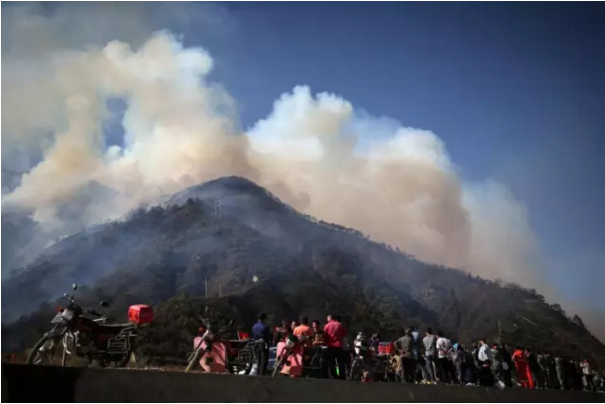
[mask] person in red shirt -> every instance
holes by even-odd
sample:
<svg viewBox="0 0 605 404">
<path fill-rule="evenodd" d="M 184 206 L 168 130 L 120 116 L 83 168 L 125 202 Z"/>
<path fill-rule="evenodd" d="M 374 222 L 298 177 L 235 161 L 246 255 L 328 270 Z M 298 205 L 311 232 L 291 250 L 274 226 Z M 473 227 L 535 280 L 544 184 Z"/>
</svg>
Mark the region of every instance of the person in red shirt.
<svg viewBox="0 0 605 404">
<path fill-rule="evenodd" d="M 534 385 L 529 366 L 524 350 L 520 348 L 517 348 L 512 356 L 516 369 L 519 383 L 521 384 L 522 388 L 531 389 L 535 386 Z"/>
<path fill-rule="evenodd" d="M 343 349 L 343 340 L 347 334 L 345 327 L 340 322 L 338 317 L 329 314 L 327 318 L 327 323 L 324 327 L 324 332 L 326 336 L 327 354 L 327 364 L 330 377 L 345 380 L 346 366 L 347 361 Z M 338 373 L 336 370 L 336 366 L 338 366 Z"/>
</svg>

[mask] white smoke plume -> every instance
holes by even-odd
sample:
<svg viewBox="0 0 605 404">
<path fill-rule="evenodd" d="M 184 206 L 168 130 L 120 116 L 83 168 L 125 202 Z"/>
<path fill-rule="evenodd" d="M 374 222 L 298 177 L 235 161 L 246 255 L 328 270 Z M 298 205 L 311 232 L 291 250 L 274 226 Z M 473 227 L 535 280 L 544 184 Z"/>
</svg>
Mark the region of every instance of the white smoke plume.
<svg viewBox="0 0 605 404">
<path fill-rule="evenodd" d="M 235 102 L 222 87 L 207 78 L 213 67 L 212 57 L 202 48 L 186 48 L 169 31 L 155 32 L 140 48 L 121 41 L 111 41 L 102 46 L 68 47 L 43 40 L 22 50 L 18 37 L 3 41 L 2 110 L 2 158 L 27 169 L 19 187 L 2 199 L 3 208 L 27 209 L 46 228 L 68 230 L 122 214 L 143 203 L 152 203 L 185 187 L 226 175 L 241 175 L 265 186 L 295 208 L 324 220 L 359 229 L 376 240 L 396 246 L 422 260 L 465 269 L 482 276 L 514 281 L 533 287 L 544 287 L 537 242 L 529 225 L 526 210 L 501 183 L 466 183 L 447 153 L 445 145 L 433 132 L 406 127 L 392 119 L 373 117 L 335 94 L 313 94 L 309 88 L 301 85 L 278 99 L 269 115 L 244 133 L 240 133 Z M 106 101 L 116 97 L 125 100 L 126 110 L 122 122 L 125 134 L 124 146 L 105 146 L 102 126 L 110 114 Z M 65 211 L 76 197 L 91 188 L 103 190 L 102 204 L 93 200 L 82 209 Z M 16 26 L 46 27 L 29 16 Z M 39 162 L 30 163 L 35 155 L 43 155 Z"/>
<path fill-rule="evenodd" d="M 184 187 L 224 175 L 246 176 L 268 187 L 297 208 L 319 218 L 359 229 L 376 239 L 397 246 L 421 259 L 455 267 L 465 268 L 482 275 L 512 279 L 520 273 L 530 276 L 534 263 L 530 261 L 534 243 L 524 212 L 502 186 L 493 183 L 464 186 L 447 154 L 444 143 L 432 132 L 405 127 L 391 120 L 387 122 L 356 111 L 351 103 L 333 94 L 320 94 L 314 97 L 308 87 L 297 87 L 276 101 L 273 111 L 245 134 L 237 134 L 233 102 L 223 90 L 207 82 L 213 60 L 202 48 L 184 48 L 169 32 L 157 33 L 139 49 L 134 50 L 126 43 L 112 41 L 102 48 L 79 51 L 61 51 L 52 55 L 51 66 L 35 98 L 54 105 L 52 118 L 38 122 L 35 115 L 7 115 L 5 131 L 27 141 L 37 125 L 53 135 L 43 159 L 23 177 L 21 185 L 2 200 L 6 206 L 16 205 L 33 211 L 35 220 L 48 225 L 61 225 L 57 210 L 93 181 L 113 191 L 114 198 L 85 213 L 84 224 L 121 214 L 142 203 L 150 203 L 163 195 L 173 193 Z M 103 122 L 107 115 L 106 102 L 111 96 L 127 99 L 127 108 L 123 119 L 125 146 L 105 147 L 102 134 Z M 383 138 L 361 147 L 357 139 L 371 139 L 375 129 L 381 129 Z M 16 101 L 8 93 L 19 89 L 3 88 L 3 97 L 10 111 Z"/>
</svg>

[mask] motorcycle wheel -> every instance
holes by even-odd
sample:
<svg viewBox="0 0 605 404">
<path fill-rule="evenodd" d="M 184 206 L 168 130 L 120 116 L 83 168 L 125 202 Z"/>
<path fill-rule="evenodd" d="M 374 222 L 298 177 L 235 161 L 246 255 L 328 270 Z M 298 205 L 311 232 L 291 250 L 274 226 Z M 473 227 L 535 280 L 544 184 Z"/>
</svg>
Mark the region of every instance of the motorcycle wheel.
<svg viewBox="0 0 605 404">
<path fill-rule="evenodd" d="M 275 377 L 281 370 L 285 362 L 287 356 L 286 355 L 282 355 L 276 363 L 273 370 L 272 375 L 272 377 Z"/>
<path fill-rule="evenodd" d="M 35 344 L 27 359 L 27 365 L 53 365 L 53 361 L 57 348 L 61 349 L 62 353 L 62 358 L 61 362 L 62 366 L 65 366 L 66 358 L 66 352 L 61 342 L 61 338 L 59 337 L 44 336 Z"/>
<path fill-rule="evenodd" d="M 118 361 L 115 361 L 115 367 L 118 368 L 122 368 L 126 367 L 129 363 L 131 359 L 132 355 L 132 351 L 129 351 L 123 358 Z"/>
<path fill-rule="evenodd" d="M 194 351 L 188 363 L 188 365 L 186 369 L 185 368 L 185 372 L 188 372 L 193 369 L 198 362 L 199 358 L 206 352 L 204 351 L 199 350 Z"/>
<path fill-rule="evenodd" d="M 62 353 L 61 366 L 64 367 L 68 366 L 67 365 L 67 352 L 63 346 Z"/>
<path fill-rule="evenodd" d="M 133 352 L 129 352 L 122 357 L 123 358 L 117 359 L 110 357 L 100 357 L 92 360 L 92 363 L 96 366 L 102 368 L 123 368 L 127 366 L 130 361 L 131 356 Z"/>
<path fill-rule="evenodd" d="M 361 367 L 358 360 L 356 358 L 351 365 L 348 377 L 348 380 L 359 380 L 362 378 L 358 379 L 356 378 L 358 377 L 360 372 L 359 372 Z"/>
</svg>

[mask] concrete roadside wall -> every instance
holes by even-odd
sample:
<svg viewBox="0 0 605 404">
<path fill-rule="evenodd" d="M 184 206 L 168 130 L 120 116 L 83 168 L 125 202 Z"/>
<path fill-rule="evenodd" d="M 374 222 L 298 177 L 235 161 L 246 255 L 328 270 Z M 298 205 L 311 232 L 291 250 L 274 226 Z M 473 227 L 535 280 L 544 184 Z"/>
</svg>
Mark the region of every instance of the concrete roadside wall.
<svg viewBox="0 0 605 404">
<path fill-rule="evenodd" d="M 310 379 L 295 380 L 280 378 L 256 377 L 224 375 L 187 374 L 181 372 L 130 370 L 67 368 L 32 366 L 2 363 L 2 402 L 222 402 L 443 402 L 605 402 L 605 395 L 571 391 L 533 391 L 518 389 L 508 389 L 501 392 L 493 388 L 477 387 L 406 385 L 395 383 L 365 383 Z"/>
</svg>

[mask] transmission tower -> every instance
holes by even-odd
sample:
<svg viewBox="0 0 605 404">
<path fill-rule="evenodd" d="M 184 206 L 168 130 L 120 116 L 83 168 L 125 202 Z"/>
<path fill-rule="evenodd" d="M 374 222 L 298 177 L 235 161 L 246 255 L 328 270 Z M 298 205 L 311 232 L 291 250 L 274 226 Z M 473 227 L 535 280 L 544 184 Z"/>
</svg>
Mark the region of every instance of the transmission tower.
<svg viewBox="0 0 605 404">
<path fill-rule="evenodd" d="M 215 198 L 214 205 L 215 213 L 214 213 L 217 218 L 218 216 L 219 220 L 222 216 L 222 199 L 220 198 Z"/>
</svg>

